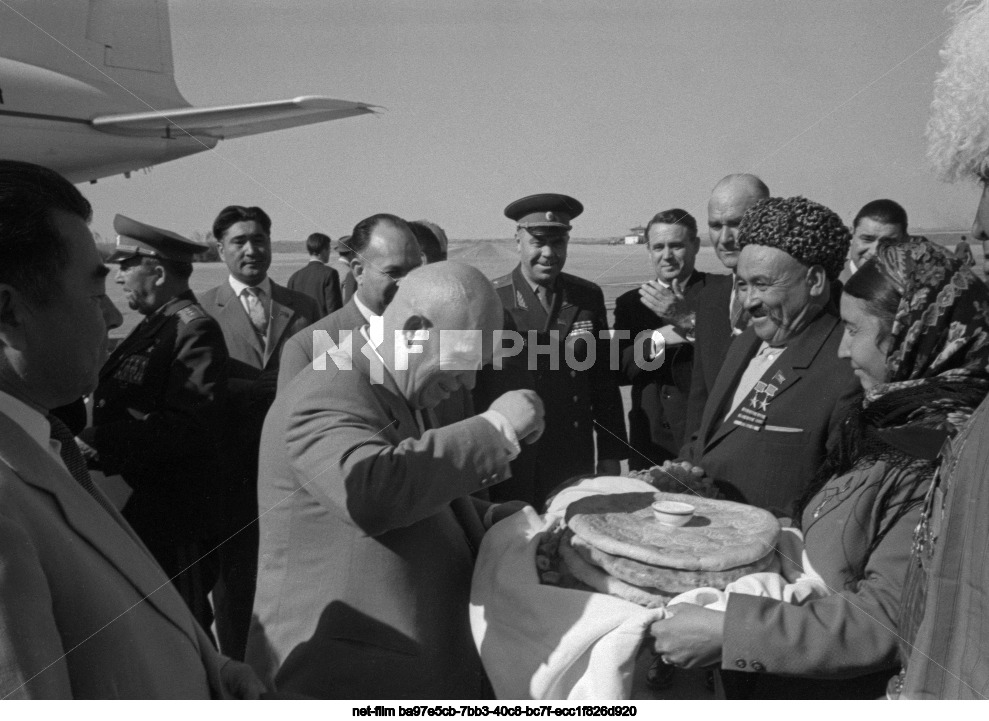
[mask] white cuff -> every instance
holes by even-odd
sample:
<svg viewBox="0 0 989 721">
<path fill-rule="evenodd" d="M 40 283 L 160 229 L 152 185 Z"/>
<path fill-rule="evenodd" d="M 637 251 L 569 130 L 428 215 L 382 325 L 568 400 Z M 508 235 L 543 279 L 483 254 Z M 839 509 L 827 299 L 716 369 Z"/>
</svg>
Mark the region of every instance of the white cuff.
<svg viewBox="0 0 989 721">
<path fill-rule="evenodd" d="M 647 360 L 651 361 L 660 358 L 665 355 L 666 340 L 660 329 L 652 331 L 651 338 L 651 357 Z"/>
<path fill-rule="evenodd" d="M 478 415 L 493 425 L 502 437 L 504 441 L 504 449 L 508 455 L 508 461 L 514 460 L 521 453 L 521 448 L 516 433 L 506 418 L 499 412 L 490 409 Z"/>
</svg>

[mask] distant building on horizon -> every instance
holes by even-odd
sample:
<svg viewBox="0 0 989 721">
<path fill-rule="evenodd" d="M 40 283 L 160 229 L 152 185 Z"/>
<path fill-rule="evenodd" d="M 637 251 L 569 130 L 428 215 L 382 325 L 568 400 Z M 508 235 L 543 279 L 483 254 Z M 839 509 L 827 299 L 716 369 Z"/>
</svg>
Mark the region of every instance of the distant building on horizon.
<svg viewBox="0 0 989 721">
<path fill-rule="evenodd" d="M 637 226 L 630 229 L 630 234 L 624 236 L 623 241 L 625 245 L 645 244 L 645 226 Z"/>
</svg>

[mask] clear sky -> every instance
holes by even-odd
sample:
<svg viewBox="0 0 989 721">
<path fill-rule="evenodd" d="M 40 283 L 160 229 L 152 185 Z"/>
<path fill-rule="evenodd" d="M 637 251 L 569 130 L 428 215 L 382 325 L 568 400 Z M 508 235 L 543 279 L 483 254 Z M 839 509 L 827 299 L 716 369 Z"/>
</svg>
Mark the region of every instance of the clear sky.
<svg viewBox="0 0 989 721">
<path fill-rule="evenodd" d="M 382 105 L 382 113 L 219 143 L 218 149 L 82 188 L 97 209 L 93 229 L 110 238 L 112 215 L 119 212 L 187 234 L 208 229 L 218 209 L 228 204 L 261 205 L 272 215 L 275 240 L 301 239 L 316 229 L 337 237 L 369 214 L 383 212 L 437 221 L 455 238 L 509 237 L 515 228 L 501 213 L 508 202 L 534 192 L 567 192 L 585 203 L 585 214 L 574 223 L 574 237 L 619 236 L 663 209 L 682 206 L 704 223 L 711 185 L 728 172 L 751 171 L 763 177 L 774 195 L 803 195 L 832 207 L 849 223 L 861 204 L 888 196 L 906 206 L 913 228 L 968 228 L 979 189 L 939 183 L 925 164 L 923 136 L 941 44 L 948 26 L 944 0 L 414 0 L 170 0 L 176 84 L 193 105 L 226 104 L 315 94 Z"/>
</svg>

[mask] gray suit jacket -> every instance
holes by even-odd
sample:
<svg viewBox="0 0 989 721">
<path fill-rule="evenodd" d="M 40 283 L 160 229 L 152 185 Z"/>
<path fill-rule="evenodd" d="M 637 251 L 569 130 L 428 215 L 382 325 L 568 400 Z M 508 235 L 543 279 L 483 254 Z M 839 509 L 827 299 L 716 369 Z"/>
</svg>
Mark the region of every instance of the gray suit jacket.
<svg viewBox="0 0 989 721">
<path fill-rule="evenodd" d="M 314 352 L 314 333 L 327 332 L 335 345 L 339 343 L 340 330 L 352 330 L 361 326 L 366 322 L 352 297 L 342 308 L 308 326 L 291 336 L 284 344 L 278 375 L 278 390 L 280 391 L 305 368 L 312 363 Z"/>
<path fill-rule="evenodd" d="M 0 412 L 0 628 L 0 698 L 59 698 L 204 699 L 221 696 L 219 674 L 221 659 L 157 563 L 120 515 L 100 506 L 47 451 L 39 446 L 12 420 Z"/>
<path fill-rule="evenodd" d="M 258 487 L 261 538 L 259 574 L 246 660 L 265 678 L 275 680 L 281 692 L 321 698 L 480 698 L 485 692 L 484 673 L 469 630 L 468 607 L 474 553 L 484 531 L 478 511 L 484 505 L 467 495 L 507 476 L 509 467 L 501 436 L 487 420 L 474 416 L 421 434 L 414 415 L 386 372 L 382 382 L 372 384 L 369 361 L 354 342 L 350 370 L 339 370 L 331 359 L 326 370 L 306 369 L 279 394 L 265 422 Z"/>
<path fill-rule="evenodd" d="M 200 304 L 206 312 L 217 320 L 221 326 L 231 359 L 246 365 L 259 371 L 276 370 L 282 346 L 289 337 L 317 319 L 320 315 L 314 300 L 302 294 L 283 287 L 271 281 L 271 310 L 266 343 L 262 345 L 240 301 L 226 282 L 207 291 L 200 298 Z"/>
</svg>

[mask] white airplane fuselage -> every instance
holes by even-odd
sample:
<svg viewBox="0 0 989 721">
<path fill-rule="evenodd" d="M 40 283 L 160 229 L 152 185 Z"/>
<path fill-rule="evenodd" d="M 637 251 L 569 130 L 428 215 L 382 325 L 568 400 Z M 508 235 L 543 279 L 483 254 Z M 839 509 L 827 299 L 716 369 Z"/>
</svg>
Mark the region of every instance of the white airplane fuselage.
<svg viewBox="0 0 989 721">
<path fill-rule="evenodd" d="M 74 182 L 90 181 L 151 166 L 213 148 L 219 140 L 375 112 L 370 105 L 310 95 L 287 100 L 208 108 L 194 108 L 183 98 L 174 81 L 167 0 L 5 0 L 0 6 L 0 158 L 32 162 L 53 168 Z"/>
</svg>

